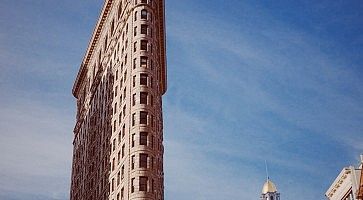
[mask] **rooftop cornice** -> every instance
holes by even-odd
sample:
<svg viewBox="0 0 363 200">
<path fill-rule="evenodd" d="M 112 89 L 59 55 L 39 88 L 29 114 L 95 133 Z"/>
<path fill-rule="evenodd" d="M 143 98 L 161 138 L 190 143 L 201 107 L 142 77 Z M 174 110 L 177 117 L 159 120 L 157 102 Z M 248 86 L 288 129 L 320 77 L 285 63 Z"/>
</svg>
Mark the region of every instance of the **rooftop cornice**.
<svg viewBox="0 0 363 200">
<path fill-rule="evenodd" d="M 102 29 L 110 11 L 113 0 L 106 0 L 103 6 L 103 8 L 98 19 L 98 21 L 94 29 L 93 34 L 89 42 L 87 50 L 85 54 L 75 81 L 74 85 L 73 86 L 72 93 L 77 99 L 77 95 L 81 85 L 82 81 L 85 76 L 87 71 L 87 67 L 92 56 L 96 46 L 100 38 L 100 36 Z"/>
<path fill-rule="evenodd" d="M 165 19 L 165 7 L 164 0 L 159 0 L 159 9 L 158 14 L 159 20 L 160 30 L 162 34 L 160 34 L 161 47 L 160 51 L 161 69 L 161 93 L 163 94 L 166 92 L 167 88 L 167 70 L 166 47 L 166 38 Z"/>
<path fill-rule="evenodd" d="M 104 4 L 96 25 L 94 29 L 93 34 L 89 42 L 88 47 L 81 64 L 74 84 L 72 89 L 72 93 L 74 97 L 78 98 L 78 93 L 83 80 L 87 73 L 88 66 L 91 58 L 94 52 L 96 46 L 100 38 L 103 27 L 111 9 L 112 4 L 115 0 L 106 0 Z M 161 71 L 161 91 L 163 95 L 166 92 L 167 84 L 166 57 L 166 48 L 165 13 L 165 9 L 164 0 L 158 0 L 159 4 L 158 18 L 160 22 L 159 24 L 161 33 L 160 38 L 161 43 L 162 43 L 160 51 Z"/>
<path fill-rule="evenodd" d="M 336 191 L 340 188 L 344 181 L 348 176 L 348 175 L 352 173 L 352 168 L 355 169 L 352 167 L 345 167 L 336 178 L 334 182 L 333 182 L 329 188 L 326 193 L 327 197 L 332 197 Z"/>
</svg>

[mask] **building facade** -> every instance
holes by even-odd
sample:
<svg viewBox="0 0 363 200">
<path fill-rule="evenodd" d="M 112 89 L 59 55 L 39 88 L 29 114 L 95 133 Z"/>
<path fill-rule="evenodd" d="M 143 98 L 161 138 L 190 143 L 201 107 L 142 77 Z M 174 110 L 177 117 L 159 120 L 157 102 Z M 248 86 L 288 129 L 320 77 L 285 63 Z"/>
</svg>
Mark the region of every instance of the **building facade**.
<svg viewBox="0 0 363 200">
<path fill-rule="evenodd" d="M 325 195 L 329 200 L 359 200 L 358 195 L 360 186 L 360 182 L 362 167 L 362 163 L 359 167 L 351 166 L 343 168 L 343 169 L 329 188 L 326 192 Z M 361 155 L 361 159 L 363 162 L 363 158 Z"/>
<path fill-rule="evenodd" d="M 361 155 L 361 165 L 360 167 L 361 171 L 360 180 L 360 184 L 358 192 L 358 196 L 357 194 L 359 200 L 363 200 L 363 155 Z"/>
<path fill-rule="evenodd" d="M 76 124 L 74 128 L 73 153 L 70 200 L 128 200 L 137 199 L 164 200 L 163 153 L 163 129 L 162 96 L 166 91 L 166 73 L 164 0 L 106 0 L 103 7 L 74 84 L 72 92 L 77 100 L 77 107 Z"/>
<path fill-rule="evenodd" d="M 266 182 L 264 184 L 262 189 L 262 193 L 260 199 L 263 200 L 280 200 L 280 193 L 278 193 L 277 189 L 274 183 L 268 178 Z"/>
</svg>

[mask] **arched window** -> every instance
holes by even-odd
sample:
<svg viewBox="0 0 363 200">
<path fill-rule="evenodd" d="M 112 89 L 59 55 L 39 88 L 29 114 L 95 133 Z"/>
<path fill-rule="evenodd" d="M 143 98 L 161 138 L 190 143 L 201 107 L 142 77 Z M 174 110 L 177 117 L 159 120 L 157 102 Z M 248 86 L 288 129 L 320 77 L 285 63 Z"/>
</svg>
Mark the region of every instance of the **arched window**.
<svg viewBox="0 0 363 200">
<path fill-rule="evenodd" d="M 145 9 L 144 8 L 141 12 L 141 19 L 147 19 L 148 11 Z"/>
</svg>

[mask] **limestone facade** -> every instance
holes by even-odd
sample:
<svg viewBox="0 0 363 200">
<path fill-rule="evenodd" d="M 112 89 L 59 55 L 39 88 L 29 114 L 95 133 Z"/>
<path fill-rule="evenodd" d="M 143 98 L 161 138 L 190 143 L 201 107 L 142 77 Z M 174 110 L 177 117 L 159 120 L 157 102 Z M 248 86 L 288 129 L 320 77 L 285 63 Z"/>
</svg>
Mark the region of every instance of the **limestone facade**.
<svg viewBox="0 0 363 200">
<path fill-rule="evenodd" d="M 343 168 L 343 169 L 329 188 L 326 192 L 325 195 L 329 200 L 355 200 L 359 199 L 358 196 L 360 178 L 362 169 L 362 164 L 358 167 L 351 166 L 347 167 Z M 362 160 L 363 162 L 363 158 L 362 156 Z"/>
<path fill-rule="evenodd" d="M 77 109 L 76 124 L 74 130 L 72 175 L 70 196 L 70 200 L 131 200 L 135 199 L 164 200 L 163 154 L 164 150 L 163 141 L 162 95 L 166 92 L 166 73 L 164 0 L 105 0 L 105 2 L 80 68 L 72 91 L 77 100 Z"/>
</svg>

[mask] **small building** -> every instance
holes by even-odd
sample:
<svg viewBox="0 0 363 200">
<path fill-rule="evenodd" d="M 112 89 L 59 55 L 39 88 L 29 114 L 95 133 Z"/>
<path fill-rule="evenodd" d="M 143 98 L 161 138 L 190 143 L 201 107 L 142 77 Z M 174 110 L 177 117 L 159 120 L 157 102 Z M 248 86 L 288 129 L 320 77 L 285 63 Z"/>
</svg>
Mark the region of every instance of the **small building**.
<svg viewBox="0 0 363 200">
<path fill-rule="evenodd" d="M 277 189 L 274 183 L 268 178 L 264 185 L 263 186 L 262 191 L 261 200 L 280 200 L 280 193 L 278 193 Z"/>
<path fill-rule="evenodd" d="M 362 168 L 362 164 L 361 163 L 359 167 L 351 166 L 343 168 L 342 170 L 335 180 L 326 192 L 325 195 L 329 200 L 358 200 L 358 194 L 360 186 L 360 181 Z M 363 156 L 361 156 L 361 161 L 363 161 Z"/>
</svg>

